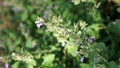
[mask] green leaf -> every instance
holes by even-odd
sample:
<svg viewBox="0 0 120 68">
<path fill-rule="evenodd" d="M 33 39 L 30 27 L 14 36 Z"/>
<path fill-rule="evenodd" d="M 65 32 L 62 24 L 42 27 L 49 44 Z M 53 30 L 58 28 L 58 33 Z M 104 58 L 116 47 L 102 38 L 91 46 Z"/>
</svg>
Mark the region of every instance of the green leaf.
<svg viewBox="0 0 120 68">
<path fill-rule="evenodd" d="M 104 50 L 105 48 L 105 44 L 101 42 L 96 43 L 94 45 L 94 49 L 98 52 L 100 52 Z"/>
<path fill-rule="evenodd" d="M 96 1 L 92 0 L 84 0 L 91 3 L 94 3 Z"/>
<path fill-rule="evenodd" d="M 28 18 L 28 14 L 26 10 L 22 15 L 21 18 L 22 21 L 26 21 Z"/>
<path fill-rule="evenodd" d="M 16 62 L 13 64 L 12 64 L 11 68 L 18 68 L 20 63 L 21 62 L 16 61 L 18 62 Z"/>
<path fill-rule="evenodd" d="M 21 38 L 20 36 L 15 43 L 15 47 L 16 46 L 20 44 L 22 39 Z"/>
<path fill-rule="evenodd" d="M 26 47 L 31 48 L 32 46 L 32 38 L 28 38 L 26 41 Z"/>
<path fill-rule="evenodd" d="M 118 19 L 115 21 L 115 25 L 112 25 L 107 28 L 112 35 L 115 35 L 111 37 L 118 39 L 117 40 L 120 38 L 120 19 Z"/>
<path fill-rule="evenodd" d="M 115 62 L 111 61 L 109 64 L 108 68 L 118 68 L 117 64 Z"/>
<path fill-rule="evenodd" d="M 34 68 L 33 65 L 29 64 L 27 64 L 26 67 L 29 68 Z"/>
<path fill-rule="evenodd" d="M 103 27 L 103 24 L 95 23 L 97 24 L 93 24 L 88 27 L 87 32 L 89 35 L 94 36 L 95 39 L 99 38 L 99 33 L 100 29 L 104 28 Z"/>
<path fill-rule="evenodd" d="M 73 56 L 75 55 L 73 54 L 77 51 L 78 47 L 74 45 L 66 45 L 65 49 L 67 50 L 68 54 L 72 55 Z"/>
<path fill-rule="evenodd" d="M 54 62 L 54 59 L 55 55 L 53 54 L 48 54 L 44 56 L 43 55 L 43 60 L 45 61 L 43 61 L 41 66 L 49 66 L 50 65 L 51 67 L 53 60 Z"/>
<path fill-rule="evenodd" d="M 27 8 L 29 12 L 31 12 L 35 9 L 33 8 L 32 7 L 28 5 Z"/>
<path fill-rule="evenodd" d="M 108 59 L 108 56 L 105 45 L 103 42 L 97 42 L 99 43 L 95 43 L 94 46 L 94 51 L 98 53 L 102 58 L 102 61 L 103 59 L 106 63 L 108 61 L 105 59 Z M 112 54 L 112 53 L 111 52 L 111 54 Z"/>
<path fill-rule="evenodd" d="M 120 7 L 116 9 L 118 10 L 117 11 L 120 13 Z"/>
<path fill-rule="evenodd" d="M 33 58 L 31 61 L 32 62 L 27 63 L 33 66 L 36 66 L 36 62 Z"/>
<path fill-rule="evenodd" d="M 80 2 L 80 0 L 74 0 L 74 5 L 78 5 Z"/>
<path fill-rule="evenodd" d="M 82 63 L 80 64 L 81 68 L 89 68 L 89 65 L 84 63 Z"/>
<path fill-rule="evenodd" d="M 36 19 L 36 15 L 34 14 L 31 15 L 31 20 L 35 21 Z"/>
</svg>

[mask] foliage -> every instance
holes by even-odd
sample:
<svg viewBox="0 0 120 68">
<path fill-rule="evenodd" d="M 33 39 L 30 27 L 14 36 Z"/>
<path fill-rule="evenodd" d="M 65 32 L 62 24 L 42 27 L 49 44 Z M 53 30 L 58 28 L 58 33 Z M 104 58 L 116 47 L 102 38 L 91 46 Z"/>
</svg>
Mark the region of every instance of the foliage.
<svg viewBox="0 0 120 68">
<path fill-rule="evenodd" d="M 110 16 L 106 19 L 102 18 L 102 13 L 100 8 L 104 1 L 105 0 L 101 0 L 98 4 L 95 0 L 11 0 L 10 2 L 6 0 L 4 0 L 0 7 L 0 16 L 1 14 L 0 23 L 0 55 L 0 67 L 4 67 L 2 66 L 5 65 L 5 68 L 9 67 L 12 68 L 114 68 L 119 68 L 120 66 L 120 53 L 119 49 L 120 37 L 120 21 L 119 17 L 118 19 L 116 18 L 113 22 L 110 18 Z M 120 7 L 119 7 L 115 10 L 120 13 Z M 119 1 L 116 0 L 116 4 L 119 5 Z M 106 21 L 109 24 L 105 24 Z"/>
</svg>

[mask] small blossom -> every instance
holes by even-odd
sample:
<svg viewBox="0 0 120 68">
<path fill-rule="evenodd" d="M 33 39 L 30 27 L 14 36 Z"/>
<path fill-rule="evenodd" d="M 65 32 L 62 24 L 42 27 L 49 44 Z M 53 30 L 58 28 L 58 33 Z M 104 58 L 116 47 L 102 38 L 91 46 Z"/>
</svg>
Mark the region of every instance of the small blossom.
<svg viewBox="0 0 120 68">
<path fill-rule="evenodd" d="M 32 48 L 35 48 L 35 45 L 33 43 Z"/>
<path fill-rule="evenodd" d="M 21 10 L 22 9 L 20 9 L 16 7 L 12 8 L 11 11 L 15 13 Z"/>
<path fill-rule="evenodd" d="M 99 63 L 100 59 L 96 57 L 94 57 L 94 61 L 95 63 Z"/>
<path fill-rule="evenodd" d="M 50 31 L 48 30 L 47 28 L 46 32 Z"/>
<path fill-rule="evenodd" d="M 115 25 L 117 23 L 114 21 L 113 20 L 112 25 Z"/>
<path fill-rule="evenodd" d="M 76 42 L 76 46 L 79 46 L 81 44 L 77 43 Z"/>
<path fill-rule="evenodd" d="M 19 24 L 19 28 L 20 26 L 22 28 L 24 25 L 21 21 Z"/>
<path fill-rule="evenodd" d="M 2 59 L 3 57 L 0 57 L 0 65 L 2 61 Z"/>
<path fill-rule="evenodd" d="M 80 46 L 82 43 L 83 42 L 76 42 L 76 46 Z"/>
<path fill-rule="evenodd" d="M 0 56 L 0 60 L 2 60 L 3 57 Z"/>
<path fill-rule="evenodd" d="M 9 68 L 9 64 L 7 63 L 6 62 L 4 68 Z"/>
<path fill-rule="evenodd" d="M 32 46 L 31 44 L 32 48 L 35 48 L 36 44 L 36 41 L 32 41 Z"/>
<path fill-rule="evenodd" d="M 77 51 L 75 51 L 74 56 L 75 57 L 80 53 Z"/>
<path fill-rule="evenodd" d="M 91 37 L 89 37 L 88 40 L 89 43 L 92 43 L 93 42 L 93 38 Z"/>
<path fill-rule="evenodd" d="M 71 0 L 71 2 L 74 2 L 74 0 Z"/>
<path fill-rule="evenodd" d="M 35 21 L 36 26 L 39 28 L 43 25 L 43 22 L 39 21 Z"/>
<path fill-rule="evenodd" d="M 61 46 L 64 47 L 66 43 L 65 41 L 63 42 L 62 42 Z"/>
<path fill-rule="evenodd" d="M 76 5 L 78 5 L 80 2 L 80 0 L 71 0 L 71 2 L 72 2 Z"/>
<path fill-rule="evenodd" d="M 84 62 L 84 58 L 85 59 L 83 55 L 80 59 L 80 62 Z"/>
</svg>

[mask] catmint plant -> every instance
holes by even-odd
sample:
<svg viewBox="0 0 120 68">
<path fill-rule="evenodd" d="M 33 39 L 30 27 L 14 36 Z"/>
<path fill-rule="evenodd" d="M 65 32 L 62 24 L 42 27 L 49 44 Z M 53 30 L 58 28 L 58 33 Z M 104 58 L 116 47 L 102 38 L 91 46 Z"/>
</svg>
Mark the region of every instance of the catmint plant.
<svg viewBox="0 0 120 68">
<path fill-rule="evenodd" d="M 77 24 L 72 24 L 74 25 L 70 27 L 72 28 L 67 27 L 70 25 L 66 26 L 65 27 L 63 21 L 64 23 L 64 21 L 60 15 L 58 16 L 53 16 L 51 20 L 46 20 L 46 21 L 40 17 L 36 20 L 39 21 L 44 20 L 44 24 L 47 28 L 47 31 L 49 31 L 53 32 L 53 35 L 57 38 L 58 42 L 61 42 L 61 47 L 70 46 L 76 46 L 77 44 L 77 48 L 78 47 L 82 45 L 83 47 L 83 45 L 87 47 L 88 46 L 84 43 L 88 42 L 86 41 L 88 38 L 86 36 L 87 25 L 85 21 L 80 20 Z M 75 57 L 79 54 L 83 54 L 84 53 L 79 53 L 79 50 L 78 48 L 78 52 L 77 50 L 74 54 L 74 58 Z M 82 63 L 84 61 L 84 57 L 82 57 L 81 60 Z M 82 48 L 82 50 L 85 50 L 85 48 Z M 87 52 L 86 50 L 85 52 Z"/>
</svg>

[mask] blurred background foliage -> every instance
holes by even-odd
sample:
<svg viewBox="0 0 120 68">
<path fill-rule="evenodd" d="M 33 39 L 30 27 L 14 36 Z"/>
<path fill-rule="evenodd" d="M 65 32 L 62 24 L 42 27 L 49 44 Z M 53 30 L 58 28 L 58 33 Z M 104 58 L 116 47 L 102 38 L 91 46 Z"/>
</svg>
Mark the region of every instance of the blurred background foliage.
<svg viewBox="0 0 120 68">
<path fill-rule="evenodd" d="M 10 68 L 90 68 L 120 68 L 120 45 L 119 47 L 120 41 L 120 1 L 118 0 L 0 0 L 0 67 L 5 67 L 7 63 Z M 46 31 L 47 29 L 46 25 L 44 25 L 40 28 L 37 28 L 35 22 L 38 16 L 41 17 L 46 18 L 46 16 L 49 23 L 50 19 L 52 22 L 52 17 L 54 16 L 58 16 L 61 15 L 63 22 L 62 24 L 65 26 L 69 26 L 71 29 L 73 25 L 78 23 L 80 20 L 84 21 L 88 24 L 86 33 L 87 31 L 86 37 L 90 37 L 90 36 L 95 40 L 89 45 L 92 46 L 93 51 L 88 51 L 86 45 L 83 45 L 88 53 L 88 56 L 84 58 L 84 62 L 80 62 L 80 57 L 82 57 L 81 54 L 77 56 L 74 56 L 74 52 L 78 50 L 81 50 L 78 52 L 87 53 L 83 51 L 82 50 L 82 45 L 80 46 L 79 47 L 71 43 L 68 44 L 73 45 L 75 46 L 71 46 L 67 45 L 64 47 L 61 46 L 61 42 L 58 42 L 58 40 L 54 34 L 54 30 L 53 32 Z"/>
</svg>

